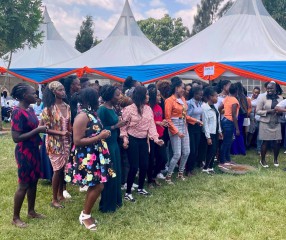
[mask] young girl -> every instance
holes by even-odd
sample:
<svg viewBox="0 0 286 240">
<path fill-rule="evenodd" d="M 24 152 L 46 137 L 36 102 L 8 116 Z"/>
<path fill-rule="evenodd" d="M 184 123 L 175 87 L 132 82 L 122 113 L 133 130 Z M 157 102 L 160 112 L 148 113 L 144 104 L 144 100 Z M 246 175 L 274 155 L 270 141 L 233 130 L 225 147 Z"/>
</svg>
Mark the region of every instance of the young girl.
<svg viewBox="0 0 286 240">
<path fill-rule="evenodd" d="M 45 90 L 43 98 L 44 107 L 45 107 L 42 113 L 42 124 L 47 126 L 47 133 L 46 144 L 47 152 L 49 156 L 53 169 L 52 187 L 53 189 L 53 198 L 51 203 L 51 207 L 58 208 L 62 208 L 65 207 L 59 203 L 65 200 L 63 195 L 64 173 L 64 168 L 66 164 L 70 154 L 70 144 L 71 140 L 70 138 L 72 129 L 71 126 L 71 118 L 70 107 L 63 100 L 66 96 L 64 86 L 59 82 L 55 81 L 48 84 L 48 86 Z"/>
</svg>

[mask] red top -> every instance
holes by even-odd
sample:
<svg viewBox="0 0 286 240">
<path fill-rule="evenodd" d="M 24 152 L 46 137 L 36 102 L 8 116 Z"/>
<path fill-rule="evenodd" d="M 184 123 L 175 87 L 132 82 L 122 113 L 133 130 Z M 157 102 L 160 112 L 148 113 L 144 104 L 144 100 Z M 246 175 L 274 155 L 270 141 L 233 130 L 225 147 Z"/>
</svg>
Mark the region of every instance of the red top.
<svg viewBox="0 0 286 240">
<path fill-rule="evenodd" d="M 152 110 L 153 110 L 154 117 L 154 121 L 156 122 L 159 121 L 157 122 L 162 122 L 163 120 L 163 111 L 160 105 L 156 104 Z M 164 132 L 164 127 L 161 126 L 156 124 L 156 128 L 159 135 L 159 139 L 160 138 L 163 136 Z"/>
</svg>

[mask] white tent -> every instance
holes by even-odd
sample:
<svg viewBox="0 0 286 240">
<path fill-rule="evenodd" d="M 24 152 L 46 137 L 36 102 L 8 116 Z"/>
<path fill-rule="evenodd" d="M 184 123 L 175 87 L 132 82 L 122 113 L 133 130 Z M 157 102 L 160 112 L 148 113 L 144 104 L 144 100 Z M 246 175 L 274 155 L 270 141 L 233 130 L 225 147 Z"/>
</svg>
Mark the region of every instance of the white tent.
<svg viewBox="0 0 286 240">
<path fill-rule="evenodd" d="M 215 63 L 220 63 L 229 66 L 229 69 L 225 69 L 240 75 L 233 69 L 238 69 L 244 74 L 251 72 L 254 73 L 256 78 L 259 75 L 269 78 L 285 81 L 285 69 L 282 69 L 281 64 L 285 65 L 286 57 L 286 32 L 269 14 L 263 5 L 262 0 L 237 0 L 229 11 L 220 19 L 215 23 L 186 41 L 155 58 L 144 63 L 146 65 L 191 63 L 195 65 L 209 63 L 206 67 L 210 67 L 214 66 L 214 68 L 207 68 L 207 72 L 215 72 L 218 67 Z M 267 71 L 271 72 L 275 67 L 279 72 L 270 75 L 265 74 Z M 205 72 L 200 74 L 204 76 L 211 73 Z M 199 71 L 204 71 L 204 68 Z"/>
<path fill-rule="evenodd" d="M 123 66 L 129 66 L 138 65 L 156 56 L 160 55 L 163 52 L 151 42 L 143 33 L 138 26 L 130 7 L 128 0 L 126 0 L 122 13 L 115 27 L 108 37 L 100 43 L 80 56 L 74 59 L 61 64 L 57 64 L 52 68 L 81 68 L 86 66 L 90 68 Z"/>
<path fill-rule="evenodd" d="M 29 49 L 28 47 L 21 49 L 12 55 L 12 60 L 10 68 L 29 68 L 44 67 L 66 61 L 80 55 L 78 51 L 69 45 L 61 36 L 56 29 L 45 7 L 43 15 L 43 22 L 40 26 L 38 30 L 43 32 L 42 44 L 34 48 Z M 7 68 L 8 62 L 3 60 L 7 55 L 2 59 L 0 59 L 0 67 Z"/>
</svg>

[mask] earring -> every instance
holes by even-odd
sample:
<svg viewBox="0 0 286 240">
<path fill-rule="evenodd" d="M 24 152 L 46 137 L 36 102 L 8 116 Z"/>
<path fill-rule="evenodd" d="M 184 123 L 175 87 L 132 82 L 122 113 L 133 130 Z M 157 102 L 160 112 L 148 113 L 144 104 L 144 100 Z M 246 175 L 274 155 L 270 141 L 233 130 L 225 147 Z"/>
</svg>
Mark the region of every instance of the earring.
<svg viewBox="0 0 286 240">
<path fill-rule="evenodd" d="M 88 110 L 91 111 L 91 108 L 88 104 Z"/>
</svg>

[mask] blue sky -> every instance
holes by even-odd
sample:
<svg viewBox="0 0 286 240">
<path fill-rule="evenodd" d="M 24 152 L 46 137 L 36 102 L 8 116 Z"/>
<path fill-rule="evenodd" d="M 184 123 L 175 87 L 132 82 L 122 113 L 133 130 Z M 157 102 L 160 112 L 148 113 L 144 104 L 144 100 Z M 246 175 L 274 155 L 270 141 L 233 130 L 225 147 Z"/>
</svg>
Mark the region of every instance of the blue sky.
<svg viewBox="0 0 286 240">
<path fill-rule="evenodd" d="M 49 14 L 57 29 L 66 41 L 70 43 L 73 47 L 76 35 L 79 31 L 80 26 L 86 15 L 92 15 L 95 25 L 94 30 L 99 39 L 104 39 L 113 29 L 121 13 L 125 0 L 43 0 L 43 4 L 47 7 Z M 193 24 L 193 18 L 197 9 L 196 7 L 200 0 L 129 0 L 130 5 L 136 20 L 145 19 L 149 17 L 160 18 L 167 13 L 173 17 L 182 17 L 184 24 L 191 29 Z"/>
</svg>

